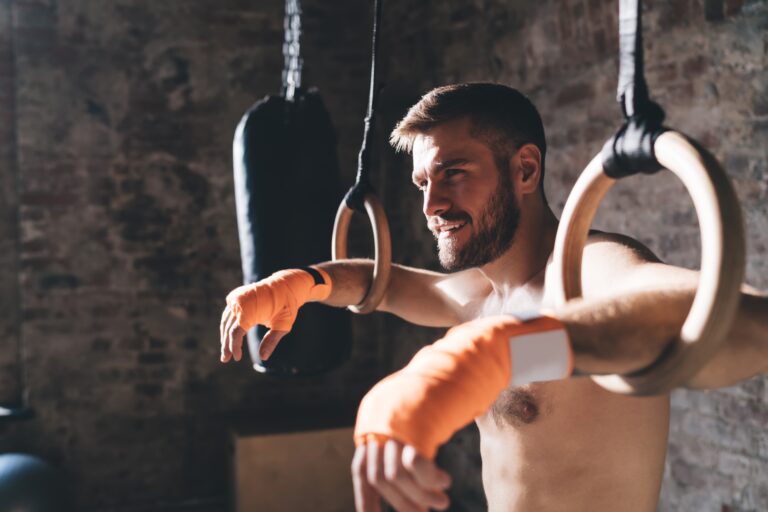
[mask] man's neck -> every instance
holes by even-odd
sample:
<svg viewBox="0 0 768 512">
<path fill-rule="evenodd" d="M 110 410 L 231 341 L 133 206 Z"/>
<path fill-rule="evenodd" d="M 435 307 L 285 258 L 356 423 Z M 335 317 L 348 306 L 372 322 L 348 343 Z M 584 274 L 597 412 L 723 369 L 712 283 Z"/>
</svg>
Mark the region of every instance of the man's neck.
<svg viewBox="0 0 768 512">
<path fill-rule="evenodd" d="M 522 212 L 521 221 L 512 244 L 508 250 L 498 258 L 480 268 L 481 273 L 489 280 L 495 294 L 503 296 L 507 295 L 535 280 L 544 270 L 553 249 L 558 223 L 557 219 L 547 204 L 542 204 L 539 211 Z"/>
</svg>

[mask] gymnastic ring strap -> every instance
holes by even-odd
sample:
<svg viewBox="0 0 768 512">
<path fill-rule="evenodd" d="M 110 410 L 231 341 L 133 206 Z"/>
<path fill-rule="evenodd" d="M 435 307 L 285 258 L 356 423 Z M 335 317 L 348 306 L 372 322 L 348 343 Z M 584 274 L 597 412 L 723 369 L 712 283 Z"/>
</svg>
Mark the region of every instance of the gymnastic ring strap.
<svg viewBox="0 0 768 512">
<path fill-rule="evenodd" d="M 662 125 L 665 115 L 663 109 L 656 103 L 650 100 L 648 88 L 644 76 L 641 6 L 642 0 L 619 0 L 619 75 L 617 91 L 617 100 L 621 107 L 625 122 L 613 137 L 607 141 L 602 150 L 602 164 L 605 174 L 615 179 L 640 173 L 652 174 L 663 168 L 656 159 L 653 148 L 656 138 L 667 130 Z"/>
<path fill-rule="evenodd" d="M 365 197 L 374 192 L 370 180 L 375 121 L 376 117 L 376 108 L 381 87 L 377 82 L 376 74 L 378 57 L 378 50 L 381 12 L 383 0 L 374 0 L 374 15 L 372 33 L 371 68 L 367 112 L 364 122 L 363 140 L 358 157 L 358 166 L 355 184 L 350 189 L 345 196 L 344 201 L 348 207 L 361 213 L 365 213 Z"/>
<path fill-rule="evenodd" d="M 336 260 L 348 258 L 347 244 L 349 225 L 354 211 L 367 213 L 372 228 L 375 248 L 375 259 L 371 283 L 361 303 L 347 307 L 351 311 L 362 314 L 374 311 L 385 295 L 389 282 L 391 267 L 391 239 L 388 221 L 382 205 L 370 183 L 371 151 L 373 142 L 376 108 L 381 87 L 377 82 L 376 75 L 380 21 L 383 0 L 374 0 L 374 16 L 372 34 L 371 72 L 367 114 L 364 123 L 364 132 L 363 141 L 358 158 L 358 170 L 355 184 L 349 190 L 340 205 L 335 220 L 332 243 L 332 259 Z"/>
<path fill-rule="evenodd" d="M 632 374 L 593 376 L 593 380 L 604 388 L 617 393 L 636 395 L 653 395 L 665 393 L 688 382 L 706 363 L 725 340 L 737 311 L 745 264 L 744 226 L 738 199 L 726 174 L 715 158 L 695 142 L 676 132 L 669 131 L 656 137 L 654 149 L 660 163 L 680 179 L 688 191 L 699 219 L 702 251 L 700 278 L 692 306 L 678 336 L 652 365 Z M 616 181 L 602 171 L 601 155 L 597 155 L 582 173 L 573 188 L 565 205 L 556 238 L 554 251 L 555 279 L 555 298 L 561 304 L 582 295 L 581 280 L 582 254 L 592 222 L 602 199 Z"/>
</svg>

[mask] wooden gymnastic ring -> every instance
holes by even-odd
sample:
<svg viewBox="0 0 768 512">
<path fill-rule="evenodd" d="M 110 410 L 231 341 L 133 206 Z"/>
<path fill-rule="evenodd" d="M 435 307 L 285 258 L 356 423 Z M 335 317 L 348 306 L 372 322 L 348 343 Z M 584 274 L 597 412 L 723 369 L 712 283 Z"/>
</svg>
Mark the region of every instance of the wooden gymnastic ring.
<svg viewBox="0 0 768 512">
<path fill-rule="evenodd" d="M 368 193 L 364 199 L 364 205 L 373 231 L 375 251 L 375 259 L 371 284 L 360 304 L 348 306 L 348 309 L 356 313 L 364 314 L 374 311 L 383 298 L 388 286 L 391 269 L 391 241 L 389 225 L 383 207 L 376 195 Z M 348 207 L 345 201 L 341 202 L 336 215 L 332 240 L 332 257 L 334 261 L 348 258 L 347 243 L 349 227 L 354 210 Z"/>
<path fill-rule="evenodd" d="M 649 367 L 631 375 L 608 375 L 591 377 L 595 382 L 606 389 L 620 394 L 641 395 L 662 394 L 684 384 L 712 357 L 727 335 L 737 310 L 745 263 L 743 221 L 737 197 L 725 173 L 713 156 L 679 133 L 666 131 L 655 140 L 654 149 L 657 160 L 680 179 L 690 194 L 700 224 L 702 255 L 699 283 L 693 303 L 679 335 L 662 357 Z M 616 181 L 603 173 L 601 158 L 599 154 L 589 164 L 577 181 L 566 202 L 556 238 L 554 253 L 556 297 L 560 304 L 582 295 L 581 282 L 582 254 L 594 216 L 604 196 Z"/>
</svg>

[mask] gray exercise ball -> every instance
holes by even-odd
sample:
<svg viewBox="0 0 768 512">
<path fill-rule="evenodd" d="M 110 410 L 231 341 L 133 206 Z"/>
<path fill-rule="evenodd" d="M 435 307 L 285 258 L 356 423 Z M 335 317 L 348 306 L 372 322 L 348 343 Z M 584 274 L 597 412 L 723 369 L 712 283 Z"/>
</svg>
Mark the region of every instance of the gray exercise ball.
<svg viewBox="0 0 768 512">
<path fill-rule="evenodd" d="M 0 454 L 0 512 L 62 512 L 70 510 L 68 497 L 62 476 L 58 470 L 40 458 L 25 454 L 14 453 Z"/>
</svg>

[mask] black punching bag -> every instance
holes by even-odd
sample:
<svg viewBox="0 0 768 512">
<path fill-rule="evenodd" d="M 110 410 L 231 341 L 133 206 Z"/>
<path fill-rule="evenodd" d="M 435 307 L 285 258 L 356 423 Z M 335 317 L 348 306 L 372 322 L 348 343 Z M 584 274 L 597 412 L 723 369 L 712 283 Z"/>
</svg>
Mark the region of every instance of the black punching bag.
<svg viewBox="0 0 768 512">
<path fill-rule="evenodd" d="M 330 259 L 331 237 L 340 188 L 335 133 L 328 114 L 317 91 L 296 89 L 292 101 L 283 96 L 269 96 L 255 103 L 245 114 L 238 125 L 233 145 L 235 194 L 244 283 L 251 283 L 265 278 L 279 270 L 306 266 Z M 349 318 L 346 310 L 310 303 L 302 307 L 291 332 L 283 338 L 270 358 L 263 362 L 258 355 L 258 347 L 267 329 L 260 325 L 248 333 L 248 347 L 256 370 L 263 372 L 291 375 L 320 373 L 335 367 L 347 358 L 351 349 Z"/>
</svg>

